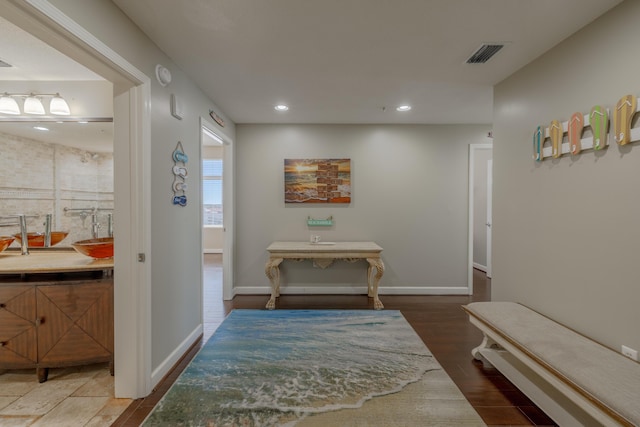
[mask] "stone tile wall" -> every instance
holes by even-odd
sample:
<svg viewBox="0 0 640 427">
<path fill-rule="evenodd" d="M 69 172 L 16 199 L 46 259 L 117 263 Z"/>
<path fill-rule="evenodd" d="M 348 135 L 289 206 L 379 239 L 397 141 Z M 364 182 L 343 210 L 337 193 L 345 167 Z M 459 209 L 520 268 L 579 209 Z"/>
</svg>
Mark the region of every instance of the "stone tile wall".
<svg viewBox="0 0 640 427">
<path fill-rule="evenodd" d="M 45 215 L 49 213 L 53 214 L 52 230 L 69 231 L 69 235 L 57 246 L 69 246 L 72 242 L 92 237 L 92 209 L 98 208 L 97 219 L 100 225 L 98 237 L 107 237 L 108 215 L 113 207 L 113 157 L 111 153 L 99 153 L 96 159 L 84 150 L 6 134 L 0 133 L 0 203 L 0 235 L 11 235 L 20 231 L 18 225 L 6 226 L 1 225 L 17 221 L 6 216 L 21 214 L 39 216 L 28 220 L 28 231 L 44 232 Z M 11 247 L 20 246 L 15 241 Z M 64 209 L 87 209 L 82 211 Z"/>
</svg>

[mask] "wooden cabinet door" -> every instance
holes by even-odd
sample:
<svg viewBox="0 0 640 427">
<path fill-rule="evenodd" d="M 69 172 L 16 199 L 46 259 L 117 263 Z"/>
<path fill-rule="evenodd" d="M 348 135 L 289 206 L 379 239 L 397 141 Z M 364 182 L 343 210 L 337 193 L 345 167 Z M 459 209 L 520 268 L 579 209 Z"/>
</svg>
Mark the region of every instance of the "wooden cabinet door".
<svg viewBox="0 0 640 427">
<path fill-rule="evenodd" d="M 36 364 L 37 353 L 35 344 L 36 338 L 36 324 L 35 287 L 27 285 L 18 285 L 14 286 L 0 286 L 0 368 L 15 368 L 32 367 Z"/>
<path fill-rule="evenodd" d="M 111 281 L 80 284 L 38 286 L 36 293 L 38 324 L 38 361 L 40 367 L 49 367 L 111 360 L 113 352 L 113 287 Z"/>
</svg>

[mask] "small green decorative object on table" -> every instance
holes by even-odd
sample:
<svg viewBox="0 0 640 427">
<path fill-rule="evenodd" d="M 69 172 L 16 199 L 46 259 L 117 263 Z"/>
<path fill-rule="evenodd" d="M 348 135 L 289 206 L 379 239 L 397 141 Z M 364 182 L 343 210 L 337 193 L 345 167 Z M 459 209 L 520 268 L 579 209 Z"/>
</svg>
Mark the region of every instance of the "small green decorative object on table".
<svg viewBox="0 0 640 427">
<path fill-rule="evenodd" d="M 307 225 L 310 226 L 332 226 L 333 224 L 333 218 L 331 215 L 329 218 L 325 219 L 313 219 L 309 216 L 307 220 Z"/>
</svg>

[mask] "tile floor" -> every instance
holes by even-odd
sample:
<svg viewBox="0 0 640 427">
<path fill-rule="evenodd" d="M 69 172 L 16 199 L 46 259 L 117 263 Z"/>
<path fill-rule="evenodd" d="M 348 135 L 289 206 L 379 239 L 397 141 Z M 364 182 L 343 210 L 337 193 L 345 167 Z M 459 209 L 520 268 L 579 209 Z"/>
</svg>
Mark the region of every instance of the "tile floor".
<svg viewBox="0 0 640 427">
<path fill-rule="evenodd" d="M 48 381 L 39 385 L 34 369 L 0 371 L 0 427 L 81 427 L 104 427 L 111 426 L 133 401 L 129 399 L 114 399 L 114 381 L 108 370 L 108 363 L 93 365 L 54 369 L 50 369 Z M 204 342 L 208 339 L 226 316 L 222 300 L 222 259 L 220 254 L 206 254 L 205 258 L 204 275 L 205 279 L 204 298 L 208 303 L 204 305 Z"/>
<path fill-rule="evenodd" d="M 22 370 L 0 371 L 0 426 L 61 427 L 73 427 L 77 426 L 94 427 L 110 426 L 131 403 L 131 399 L 114 399 L 114 382 L 106 363 L 75 367 L 50 369 L 48 381 L 40 384 L 36 377 L 35 369 Z"/>
</svg>

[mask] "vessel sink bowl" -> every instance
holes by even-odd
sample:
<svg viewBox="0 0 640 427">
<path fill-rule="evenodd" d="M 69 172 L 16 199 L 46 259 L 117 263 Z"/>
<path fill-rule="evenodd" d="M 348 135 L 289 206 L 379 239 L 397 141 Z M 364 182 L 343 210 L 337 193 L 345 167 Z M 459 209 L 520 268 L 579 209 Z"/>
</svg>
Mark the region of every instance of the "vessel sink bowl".
<svg viewBox="0 0 640 427">
<path fill-rule="evenodd" d="M 27 237 L 28 247 L 44 247 L 45 237 L 45 233 L 35 232 L 28 232 Z M 50 245 L 53 246 L 57 244 L 65 238 L 70 233 L 66 231 L 52 231 Z M 17 232 L 14 236 L 17 242 L 21 245 L 21 234 Z"/>
<path fill-rule="evenodd" d="M 113 237 L 106 237 L 104 238 L 100 238 L 83 240 L 72 243 L 72 247 L 78 252 L 84 255 L 94 258 L 109 258 L 113 257 L 114 251 L 114 241 Z"/>
<path fill-rule="evenodd" d="M 13 236 L 0 236 L 0 252 L 4 251 L 14 240 L 16 238 Z"/>
</svg>

